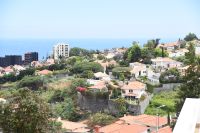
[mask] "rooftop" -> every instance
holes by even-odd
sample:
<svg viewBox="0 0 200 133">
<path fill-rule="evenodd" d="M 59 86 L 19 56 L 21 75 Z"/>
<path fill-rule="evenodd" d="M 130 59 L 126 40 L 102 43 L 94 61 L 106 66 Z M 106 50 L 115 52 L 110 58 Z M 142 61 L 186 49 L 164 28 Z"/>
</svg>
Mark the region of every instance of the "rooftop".
<svg viewBox="0 0 200 133">
<path fill-rule="evenodd" d="M 121 89 L 125 89 L 123 90 L 130 89 L 134 89 L 132 90 L 139 89 L 144 89 L 146 86 L 147 85 L 143 83 L 138 81 L 130 81 L 132 82 L 128 82 L 128 84 L 124 84 Z"/>
</svg>

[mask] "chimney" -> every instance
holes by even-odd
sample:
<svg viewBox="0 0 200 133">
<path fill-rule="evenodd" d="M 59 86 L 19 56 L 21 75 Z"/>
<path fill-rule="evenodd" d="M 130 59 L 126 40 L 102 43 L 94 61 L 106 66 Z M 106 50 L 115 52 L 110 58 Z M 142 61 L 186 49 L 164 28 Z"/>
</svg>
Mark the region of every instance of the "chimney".
<svg viewBox="0 0 200 133">
<path fill-rule="evenodd" d="M 100 126 L 96 125 L 95 127 L 94 125 L 94 133 L 100 133 L 99 128 L 100 130 Z"/>
</svg>

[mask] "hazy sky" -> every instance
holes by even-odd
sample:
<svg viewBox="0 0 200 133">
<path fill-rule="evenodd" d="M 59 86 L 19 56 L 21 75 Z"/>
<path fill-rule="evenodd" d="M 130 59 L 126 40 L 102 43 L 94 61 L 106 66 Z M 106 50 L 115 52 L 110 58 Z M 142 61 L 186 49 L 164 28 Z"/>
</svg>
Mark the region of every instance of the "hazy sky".
<svg viewBox="0 0 200 133">
<path fill-rule="evenodd" d="M 151 38 L 155 37 L 166 38 L 173 38 L 182 37 L 191 32 L 195 32 L 199 37 L 200 33 L 200 0 L 0 0 L 0 38 Z"/>
</svg>

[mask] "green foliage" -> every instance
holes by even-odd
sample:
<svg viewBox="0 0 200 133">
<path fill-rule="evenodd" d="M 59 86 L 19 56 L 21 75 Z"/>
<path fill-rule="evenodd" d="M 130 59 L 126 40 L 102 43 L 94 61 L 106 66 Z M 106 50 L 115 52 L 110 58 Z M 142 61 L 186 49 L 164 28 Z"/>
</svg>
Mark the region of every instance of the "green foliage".
<svg viewBox="0 0 200 133">
<path fill-rule="evenodd" d="M 130 74 L 131 68 L 127 67 L 117 67 L 113 69 L 112 72 L 113 75 L 119 78 L 121 73 L 122 74 L 123 74 L 125 78 L 129 78 L 131 74 L 131 72 Z"/>
<path fill-rule="evenodd" d="M 154 92 L 154 86 L 150 84 L 147 84 L 147 92 L 152 93 Z"/>
<path fill-rule="evenodd" d="M 189 45 L 188 50 L 190 51 L 186 53 L 185 56 L 188 61 L 188 66 L 190 64 L 194 64 L 197 58 L 195 53 L 195 49 L 194 44 L 190 42 Z"/>
<path fill-rule="evenodd" d="M 73 73 L 80 74 L 87 70 L 90 71 L 95 72 L 93 73 L 99 72 L 103 72 L 103 68 L 99 63 L 93 62 L 82 62 L 80 63 L 76 63 L 73 67 L 72 69 Z"/>
<path fill-rule="evenodd" d="M 125 79 L 125 77 L 123 73 L 120 73 L 119 76 L 119 80 L 124 81 Z"/>
<path fill-rule="evenodd" d="M 146 96 L 145 95 L 141 95 L 140 99 L 139 99 L 141 102 L 145 100 L 146 98 Z"/>
<path fill-rule="evenodd" d="M 19 88 L 27 87 L 33 90 L 37 90 L 41 87 L 43 86 L 43 79 L 42 81 L 41 77 L 37 76 L 33 77 L 32 76 L 28 76 L 24 77 L 20 82 L 19 80 L 18 87 Z"/>
<path fill-rule="evenodd" d="M 187 59 L 186 60 L 186 56 L 178 56 L 180 57 L 172 58 L 175 60 L 180 62 L 184 62 L 182 63 L 186 65 L 189 64 L 190 61 Z"/>
<path fill-rule="evenodd" d="M 73 56 L 87 56 L 92 57 L 92 52 L 91 52 L 87 50 L 82 48 L 74 47 L 75 48 L 71 48 L 70 51 L 69 55 L 70 57 Z"/>
<path fill-rule="evenodd" d="M 28 69 L 20 71 L 19 75 L 17 77 L 18 80 L 20 80 L 24 77 L 26 76 L 30 76 L 34 74 L 35 73 L 35 69 L 33 68 L 28 68 Z"/>
<path fill-rule="evenodd" d="M 127 61 L 132 62 L 136 62 L 140 60 L 141 58 L 141 49 L 138 43 L 134 42 L 133 45 L 128 51 Z"/>
<path fill-rule="evenodd" d="M 13 94 L 12 99 L 8 99 L 10 101 L 3 105 L 1 103 L 0 108 L 0 112 L 4 112 L 0 114 L 0 126 L 3 130 L 3 132 L 7 132 L 24 133 L 44 133 L 48 132 L 48 126 L 50 115 L 50 111 L 47 103 L 46 103 L 30 90 L 28 89 L 20 89 L 17 93 Z"/>
<path fill-rule="evenodd" d="M 98 125 L 103 126 L 108 125 L 114 122 L 115 120 L 115 118 L 113 116 L 101 113 L 97 113 L 93 115 L 89 118 L 88 125 L 92 127 L 96 125 Z"/>
<path fill-rule="evenodd" d="M 8 74 L 6 74 L 2 77 L 0 77 L 0 84 L 2 84 L 8 82 L 14 82 L 18 80 L 21 80 L 23 77 L 33 75 L 35 73 L 35 69 L 31 68 L 28 69 L 20 71 L 19 75 L 15 76 L 15 74 L 14 73 Z"/>
<path fill-rule="evenodd" d="M 89 70 L 84 71 L 81 75 L 83 79 L 84 78 L 90 79 L 94 77 L 94 75 L 93 71 Z"/>
<path fill-rule="evenodd" d="M 190 33 L 187 35 L 186 36 L 184 39 L 186 41 L 190 41 L 197 40 L 198 39 L 196 35 L 194 33 Z"/>
<path fill-rule="evenodd" d="M 113 99 L 115 99 L 119 97 L 120 95 L 121 97 L 121 90 L 117 88 L 115 88 L 112 90 L 112 94 L 110 98 Z"/>
<path fill-rule="evenodd" d="M 157 94 L 156 93 L 150 103 L 145 112 L 145 114 L 156 115 L 157 115 L 157 110 L 156 108 L 163 105 L 167 105 L 164 107 L 159 109 L 159 113 L 161 116 L 166 115 L 169 113 L 167 112 L 175 113 L 175 104 L 177 92 L 175 91 L 171 91 L 167 92 L 163 91 L 164 92 L 161 92 Z"/>
<path fill-rule="evenodd" d="M 177 83 L 182 82 L 182 76 L 181 78 L 180 73 L 177 68 L 172 68 L 162 73 L 161 74 L 159 79 L 160 81 L 160 83 Z"/>
<path fill-rule="evenodd" d="M 117 104 L 117 108 L 119 111 L 118 117 L 119 116 L 123 116 L 127 111 L 127 104 L 125 99 L 123 98 L 118 98 L 114 100 Z"/>
<path fill-rule="evenodd" d="M 61 64 L 55 63 L 57 64 L 48 65 L 50 66 L 44 66 L 36 69 L 41 70 L 42 70 L 46 69 L 52 71 L 58 70 L 62 70 L 65 69 L 66 65 L 63 63 L 59 63 Z"/>
<path fill-rule="evenodd" d="M 57 114 L 54 114 L 58 117 L 60 116 L 62 118 L 72 121 L 77 121 L 80 116 L 79 116 L 77 112 L 76 114 L 76 110 L 75 105 L 71 98 L 66 98 L 64 102 L 58 103 L 54 105 L 55 113 Z"/>
<path fill-rule="evenodd" d="M 143 46 L 146 47 L 151 50 L 155 49 L 158 45 L 160 40 L 161 39 L 156 39 L 154 40 L 155 39 L 149 40 L 148 40 L 146 44 Z"/>
<path fill-rule="evenodd" d="M 69 95 L 70 97 L 75 98 L 76 98 L 77 94 L 77 92 L 76 88 L 79 87 L 87 87 L 88 85 L 86 81 L 86 79 L 80 78 L 75 78 L 77 79 L 73 79 L 71 84 L 69 88 L 65 89 L 64 93 Z"/>
<path fill-rule="evenodd" d="M 97 57 L 98 60 L 103 60 L 107 58 L 103 55 L 99 54 Z"/>
<path fill-rule="evenodd" d="M 53 94 L 49 100 L 48 102 L 52 103 L 59 102 L 63 102 L 64 100 L 64 98 L 63 91 L 59 90 L 55 90 Z"/>
<path fill-rule="evenodd" d="M 60 122 L 55 121 L 51 121 L 47 124 L 49 124 L 49 132 L 54 133 L 62 133 L 62 123 Z"/>
</svg>

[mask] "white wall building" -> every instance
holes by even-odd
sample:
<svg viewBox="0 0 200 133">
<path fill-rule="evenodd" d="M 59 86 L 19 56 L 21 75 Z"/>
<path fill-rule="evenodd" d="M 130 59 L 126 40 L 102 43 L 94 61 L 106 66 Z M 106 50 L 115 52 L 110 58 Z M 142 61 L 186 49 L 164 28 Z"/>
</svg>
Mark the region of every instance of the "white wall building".
<svg viewBox="0 0 200 133">
<path fill-rule="evenodd" d="M 128 82 L 128 84 L 124 84 L 121 89 L 122 93 L 122 97 L 130 99 L 138 99 L 142 96 L 141 95 L 145 93 L 146 88 L 146 84 L 143 83 L 138 81 L 130 81 L 132 82 Z"/>
<path fill-rule="evenodd" d="M 163 69 L 176 68 L 181 67 L 183 64 L 182 63 L 171 59 L 166 57 L 165 58 L 159 57 L 158 58 L 152 59 L 151 58 L 152 63 L 152 67 L 156 69 Z"/>
<path fill-rule="evenodd" d="M 135 63 L 131 63 L 128 65 L 132 68 L 131 72 L 132 76 L 135 76 L 133 77 L 137 78 L 141 76 L 146 76 L 147 74 L 147 70 L 146 65 L 138 62 L 133 62 Z"/>
<path fill-rule="evenodd" d="M 61 43 L 56 44 L 53 48 L 53 52 L 54 58 L 56 60 L 58 60 L 60 56 L 65 58 L 69 57 L 69 44 Z"/>
</svg>

